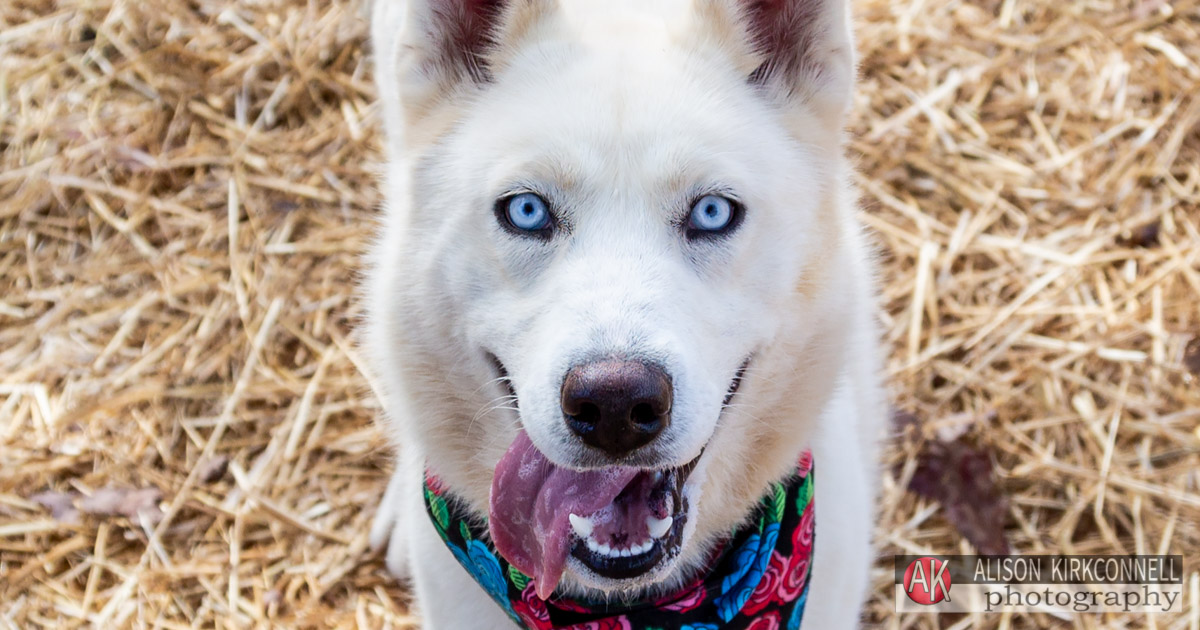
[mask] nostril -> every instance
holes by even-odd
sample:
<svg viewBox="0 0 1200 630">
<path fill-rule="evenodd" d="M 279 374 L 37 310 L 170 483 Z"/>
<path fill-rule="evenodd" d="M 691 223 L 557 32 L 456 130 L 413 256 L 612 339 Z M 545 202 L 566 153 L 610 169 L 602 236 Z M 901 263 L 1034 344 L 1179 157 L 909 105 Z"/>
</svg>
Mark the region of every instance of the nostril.
<svg viewBox="0 0 1200 630">
<path fill-rule="evenodd" d="M 572 406 L 573 413 L 566 412 L 566 423 L 573 432 L 580 436 L 587 436 L 593 433 L 601 420 L 601 410 L 596 404 L 586 401 L 576 401 Z"/>
<path fill-rule="evenodd" d="M 641 403 L 636 405 L 631 409 L 630 418 L 637 429 L 646 432 L 654 432 L 659 430 L 661 426 L 661 416 L 650 403 Z"/>
<path fill-rule="evenodd" d="M 578 413 L 572 415 L 579 422 L 589 425 L 594 426 L 600 421 L 601 411 L 598 405 L 590 402 L 585 402 L 580 405 Z"/>
</svg>

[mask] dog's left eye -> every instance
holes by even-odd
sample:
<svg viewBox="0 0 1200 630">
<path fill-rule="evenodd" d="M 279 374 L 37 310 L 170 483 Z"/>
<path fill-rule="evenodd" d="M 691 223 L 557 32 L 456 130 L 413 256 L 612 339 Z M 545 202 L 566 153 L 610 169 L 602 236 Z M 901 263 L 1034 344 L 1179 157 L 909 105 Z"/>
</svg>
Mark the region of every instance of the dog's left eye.
<svg viewBox="0 0 1200 630">
<path fill-rule="evenodd" d="M 533 233 L 542 233 L 551 226 L 551 215 L 548 204 L 543 198 L 534 193 L 525 192 L 502 199 L 497 203 L 497 213 L 502 222 L 507 226 L 520 232 Z"/>
<path fill-rule="evenodd" d="M 690 212 L 688 226 L 689 235 L 712 234 L 725 232 L 735 227 L 740 214 L 738 205 L 730 199 L 714 194 L 710 194 L 702 197 L 695 202 Z"/>
</svg>

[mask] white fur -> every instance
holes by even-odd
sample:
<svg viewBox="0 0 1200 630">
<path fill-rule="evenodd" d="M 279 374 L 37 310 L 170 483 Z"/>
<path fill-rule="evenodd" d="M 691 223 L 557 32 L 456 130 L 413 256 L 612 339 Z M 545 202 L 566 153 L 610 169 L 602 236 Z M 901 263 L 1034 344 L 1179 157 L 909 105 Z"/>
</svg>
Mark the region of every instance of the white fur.
<svg viewBox="0 0 1200 630">
<path fill-rule="evenodd" d="M 816 465 L 816 559 L 804 628 L 853 628 L 867 588 L 879 426 L 885 415 L 873 310 L 872 261 L 855 219 L 840 131 L 853 77 L 853 54 L 844 0 L 777 0 L 805 5 L 805 22 L 793 24 L 797 48 L 778 58 L 790 74 L 753 84 L 746 77 L 773 53 L 756 49 L 737 0 L 514 0 L 494 28 L 494 46 L 475 56 L 455 56 L 439 38 L 457 0 L 375 0 L 371 27 L 389 159 L 384 178 L 387 212 L 368 261 L 364 347 L 380 378 L 398 463 L 370 536 L 375 546 L 388 545 L 387 567 L 398 576 L 411 577 L 420 610 L 431 630 L 508 627 L 511 623 L 453 560 L 423 513 L 420 472 L 427 463 L 475 510 L 486 511 L 492 471 L 520 425 L 553 462 L 575 468 L 596 465 L 595 456 L 571 437 L 558 406 L 561 379 L 571 366 L 592 357 L 617 354 L 655 359 L 670 372 L 676 390 L 671 426 L 633 462 L 650 468 L 680 465 L 704 453 L 689 483 L 691 511 L 680 557 L 640 581 L 614 583 L 571 562 L 559 590 L 570 593 L 661 591 L 688 577 L 714 540 L 745 519 L 763 489 L 788 471 L 804 448 L 813 448 Z M 568 229 L 547 243 L 514 236 L 500 229 L 491 209 L 496 198 L 525 186 L 548 197 Z M 720 242 L 689 243 L 675 224 L 695 196 L 713 189 L 732 191 L 746 206 L 746 221 Z M 747 355 L 754 358 L 732 406 L 720 405 L 733 375 Z M 499 357 L 509 371 L 519 413 L 496 377 L 486 353 Z"/>
</svg>

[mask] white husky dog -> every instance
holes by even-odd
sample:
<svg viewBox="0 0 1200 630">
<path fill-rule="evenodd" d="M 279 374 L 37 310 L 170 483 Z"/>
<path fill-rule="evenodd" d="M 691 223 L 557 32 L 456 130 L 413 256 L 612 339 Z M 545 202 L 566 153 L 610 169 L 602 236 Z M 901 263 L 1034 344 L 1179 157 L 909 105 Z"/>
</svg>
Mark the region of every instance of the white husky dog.
<svg viewBox="0 0 1200 630">
<path fill-rule="evenodd" d="M 508 498 L 493 497 L 493 481 L 520 450 L 562 475 L 633 468 L 643 484 L 666 484 L 682 514 L 635 512 L 658 539 L 624 549 L 585 540 L 587 515 L 564 513 L 580 501 L 611 502 L 613 489 L 522 487 L 561 504 L 534 533 L 537 592 L 611 598 L 666 592 L 701 570 L 717 542 L 748 519 L 766 488 L 792 471 L 800 453 L 810 448 L 815 462 L 816 536 L 804 628 L 854 628 L 868 587 L 877 464 L 876 439 L 886 413 L 874 310 L 872 257 L 857 221 L 842 132 L 855 78 L 855 56 L 846 0 L 374 0 L 371 29 L 387 144 L 385 221 L 370 254 L 365 290 L 367 314 L 362 340 L 382 387 L 390 433 L 399 451 L 398 464 L 375 519 L 371 542 L 386 547 L 389 571 L 410 579 L 427 629 L 512 628 L 510 618 L 458 564 L 426 515 L 421 483 L 427 466 L 475 516 L 531 529 L 531 515 L 506 513 Z"/>
</svg>

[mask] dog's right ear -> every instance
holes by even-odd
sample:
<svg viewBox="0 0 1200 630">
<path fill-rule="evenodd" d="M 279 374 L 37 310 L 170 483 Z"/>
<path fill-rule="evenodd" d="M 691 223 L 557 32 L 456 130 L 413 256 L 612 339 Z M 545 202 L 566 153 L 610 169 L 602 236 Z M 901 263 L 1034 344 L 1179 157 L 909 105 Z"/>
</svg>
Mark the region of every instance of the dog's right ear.
<svg viewBox="0 0 1200 630">
<path fill-rule="evenodd" d="M 434 105 L 451 99 L 455 94 L 490 82 L 494 65 L 504 58 L 505 49 L 516 45 L 546 12 L 554 0 L 376 0 L 372 14 L 372 35 L 383 100 L 396 97 L 411 124 Z"/>
<path fill-rule="evenodd" d="M 484 55 L 494 40 L 495 31 L 505 6 L 504 0 L 413 0 L 409 2 L 409 26 L 401 35 L 409 54 L 413 55 L 414 68 L 428 78 L 450 83 L 468 79 L 479 82 L 488 78 Z"/>
<path fill-rule="evenodd" d="M 849 0 L 695 0 L 702 13 L 712 23 L 723 25 L 738 23 L 742 28 L 741 36 L 753 51 L 753 55 L 738 55 L 755 59 L 750 81 L 789 103 L 801 103 L 820 117 L 832 128 L 841 128 L 844 116 L 850 105 L 855 74 L 855 53 L 849 13 Z M 739 50 L 725 31 L 718 29 L 717 33 L 726 35 L 719 40 L 727 47 Z"/>
</svg>

